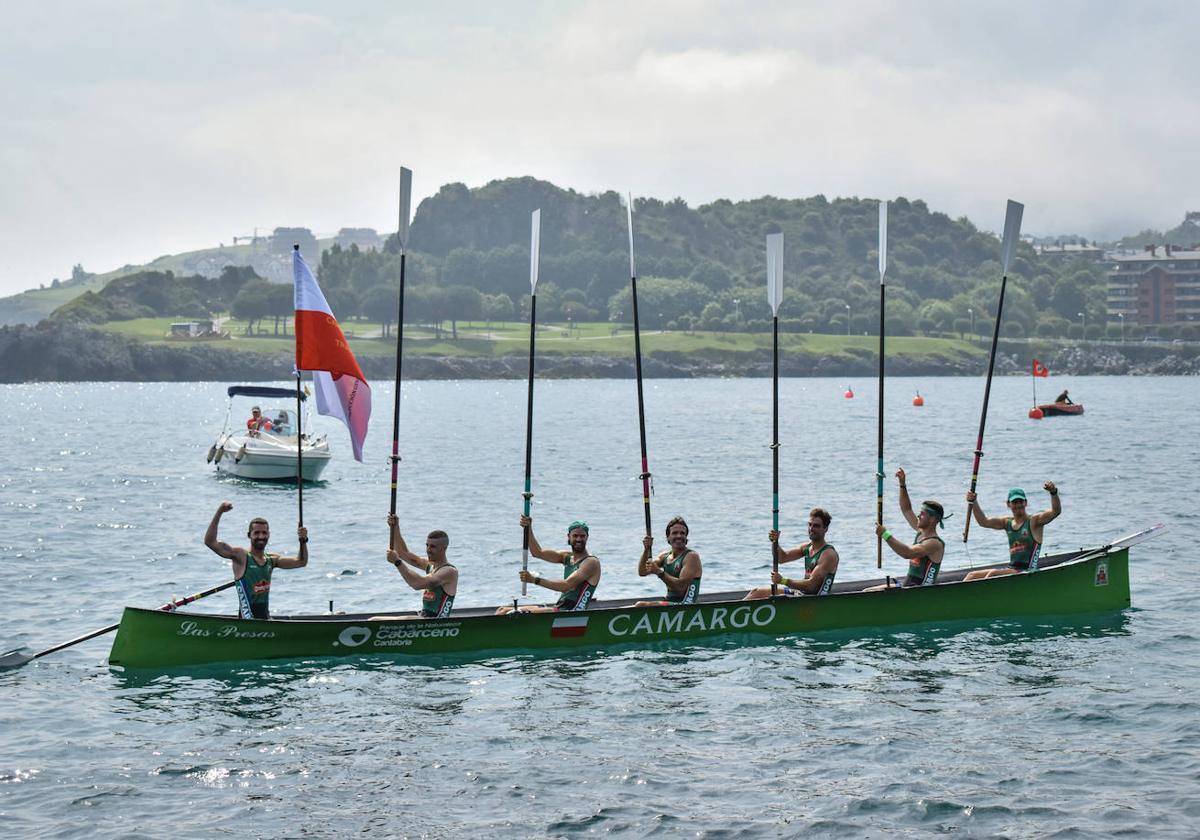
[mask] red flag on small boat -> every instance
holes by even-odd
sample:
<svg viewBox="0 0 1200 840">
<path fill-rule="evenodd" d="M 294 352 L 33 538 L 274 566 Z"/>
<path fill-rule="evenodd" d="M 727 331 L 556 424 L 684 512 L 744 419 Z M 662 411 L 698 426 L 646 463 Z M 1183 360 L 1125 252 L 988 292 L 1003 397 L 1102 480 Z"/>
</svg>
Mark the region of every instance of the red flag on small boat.
<svg viewBox="0 0 1200 840">
<path fill-rule="evenodd" d="M 1049 377 L 1049 370 L 1045 365 L 1035 358 L 1032 361 L 1032 375 L 1035 377 Z"/>
</svg>

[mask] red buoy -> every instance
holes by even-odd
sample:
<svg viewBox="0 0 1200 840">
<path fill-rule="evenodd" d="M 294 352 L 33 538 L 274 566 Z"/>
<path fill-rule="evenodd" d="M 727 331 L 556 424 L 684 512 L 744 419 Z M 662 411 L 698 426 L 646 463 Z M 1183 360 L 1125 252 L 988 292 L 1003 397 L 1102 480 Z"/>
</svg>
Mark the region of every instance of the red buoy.
<svg viewBox="0 0 1200 840">
<path fill-rule="evenodd" d="M 854 398 L 854 393 L 852 388 L 848 387 L 844 394 L 845 399 L 850 399 Z"/>
<path fill-rule="evenodd" d="M 1030 410 L 1028 415 L 1030 419 L 1041 420 L 1044 416 L 1044 412 L 1036 406 Z"/>
<path fill-rule="evenodd" d="M 918 391 L 912 401 L 912 405 L 919 407 L 924 405 L 924 400 Z"/>
</svg>

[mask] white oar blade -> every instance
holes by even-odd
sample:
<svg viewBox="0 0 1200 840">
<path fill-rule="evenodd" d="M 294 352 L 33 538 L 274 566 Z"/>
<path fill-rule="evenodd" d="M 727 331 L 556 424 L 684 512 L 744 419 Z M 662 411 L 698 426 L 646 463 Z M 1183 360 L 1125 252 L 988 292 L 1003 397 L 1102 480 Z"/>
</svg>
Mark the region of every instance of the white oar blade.
<svg viewBox="0 0 1200 840">
<path fill-rule="evenodd" d="M 767 254 L 767 277 L 768 301 L 772 309 L 773 315 L 777 316 L 783 293 L 783 253 L 784 237 L 783 233 L 775 233 L 766 236 Z"/>
<path fill-rule="evenodd" d="M 887 261 L 887 235 L 888 213 L 888 201 L 881 201 L 879 208 L 879 243 L 878 247 L 879 263 L 879 272 L 881 284 L 883 284 L 886 271 Z"/>
<path fill-rule="evenodd" d="M 636 277 L 636 273 L 634 253 L 633 226 L 632 218 L 633 204 L 632 193 L 628 192 L 627 212 L 629 247 L 630 269 L 630 277 Z"/>
<path fill-rule="evenodd" d="M 1014 254 L 1019 241 L 1023 210 L 1023 204 L 1009 200 L 1007 206 L 1002 244 L 1002 258 L 1003 274 L 1007 276 L 1012 255 Z"/>
<path fill-rule="evenodd" d="M 540 232 L 540 209 L 532 211 L 531 224 L 531 243 L 530 266 L 530 276 L 531 294 L 536 294 L 536 287 L 538 282 L 539 276 Z"/>
<path fill-rule="evenodd" d="M 408 243 L 408 239 L 411 211 L 412 175 L 412 171 L 402 166 L 400 173 L 399 215 L 398 236 L 401 253 L 404 253 Z"/>
</svg>

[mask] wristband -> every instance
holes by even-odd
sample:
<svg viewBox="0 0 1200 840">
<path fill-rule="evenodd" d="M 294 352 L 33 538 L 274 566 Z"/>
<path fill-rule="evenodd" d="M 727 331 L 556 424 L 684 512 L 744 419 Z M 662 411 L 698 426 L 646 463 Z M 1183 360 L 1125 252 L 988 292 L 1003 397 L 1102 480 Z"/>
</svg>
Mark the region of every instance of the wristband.
<svg viewBox="0 0 1200 840">
<path fill-rule="evenodd" d="M 304 537 L 303 538 L 299 538 L 299 542 L 300 544 L 304 544 L 308 543 L 309 539 L 310 538 Z"/>
<path fill-rule="evenodd" d="M 792 588 L 792 583 L 791 579 L 783 578 L 780 585 L 781 585 L 785 588 Z"/>
<path fill-rule="evenodd" d="M 898 487 L 902 490 L 906 490 L 906 484 L 902 483 Z"/>
<path fill-rule="evenodd" d="M 1057 490 L 1055 491 L 1050 493 L 1051 496 L 1056 496 L 1058 495 L 1058 491 Z"/>
<path fill-rule="evenodd" d="M 881 538 L 885 541 L 889 540 L 892 536 L 889 530 L 885 529 L 881 536 Z"/>
<path fill-rule="evenodd" d="M 537 585 L 541 586 L 541 580 L 540 576 L 535 576 L 534 580 L 533 582 Z"/>
</svg>

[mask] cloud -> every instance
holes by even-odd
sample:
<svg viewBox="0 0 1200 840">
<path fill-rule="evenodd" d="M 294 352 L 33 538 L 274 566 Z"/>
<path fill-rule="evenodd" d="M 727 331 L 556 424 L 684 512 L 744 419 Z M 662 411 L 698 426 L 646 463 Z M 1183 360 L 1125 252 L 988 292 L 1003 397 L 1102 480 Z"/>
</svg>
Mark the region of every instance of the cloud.
<svg viewBox="0 0 1200 840">
<path fill-rule="evenodd" d="M 1196 199 L 1188 178 L 1200 117 L 1188 80 L 1200 76 L 1200 55 L 1190 45 L 1200 8 L 1179 4 L 893 2 L 873 0 L 838 5 L 798 2 L 599 2 L 490 4 L 290 3 L 151 3 L 111 0 L 103 5 L 28 4 L 14 7 L 0 41 L 0 209 L 10 245 L 0 252 L 0 291 L 11 292 L 66 275 L 74 261 L 98 271 L 224 240 L 257 226 L 304 225 L 326 233 L 343 226 L 394 227 L 397 169 L 414 168 L 417 199 L 452 180 L 473 184 L 527 173 L 582 190 L 617 189 L 698 203 L 721 197 L 845 195 L 923 197 L 935 208 L 998 230 L 1007 197 L 1027 202 L 1026 230 L 1106 236 L 1175 224 Z"/>
</svg>

